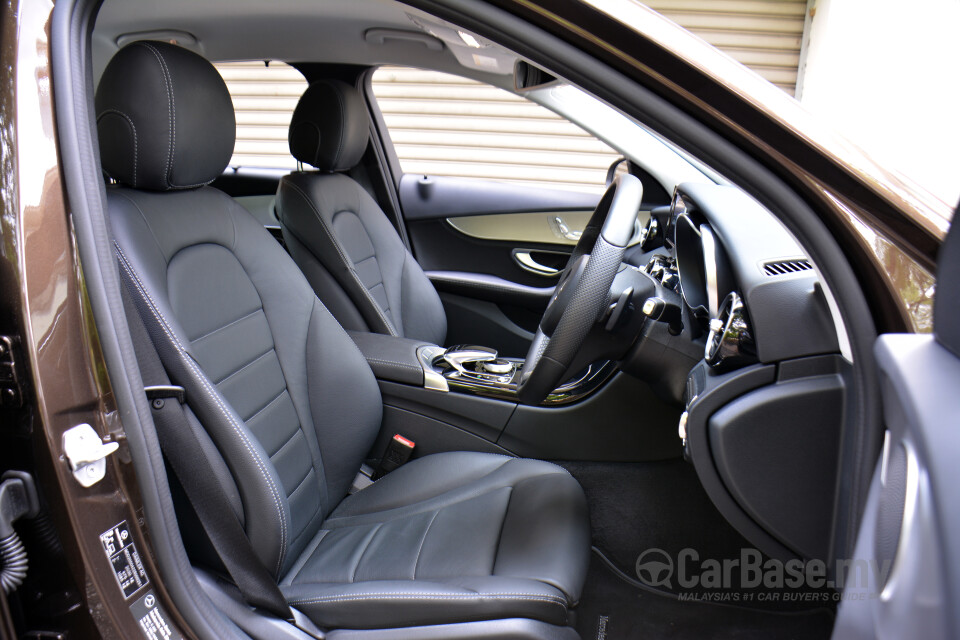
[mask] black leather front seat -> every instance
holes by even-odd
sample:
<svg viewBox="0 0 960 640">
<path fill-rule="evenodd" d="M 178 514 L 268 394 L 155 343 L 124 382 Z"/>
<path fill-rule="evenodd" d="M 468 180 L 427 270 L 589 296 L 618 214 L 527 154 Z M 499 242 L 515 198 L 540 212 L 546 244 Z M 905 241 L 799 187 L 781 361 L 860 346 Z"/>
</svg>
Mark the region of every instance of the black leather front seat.
<svg viewBox="0 0 960 640">
<path fill-rule="evenodd" d="M 358 493 L 345 495 L 380 427 L 382 404 L 376 380 L 356 346 L 321 303 L 293 261 L 250 214 L 224 193 L 205 185 L 221 173 L 232 154 L 235 132 L 233 109 L 224 83 L 210 63 L 185 49 L 161 42 L 136 42 L 120 50 L 105 70 L 95 99 L 103 169 L 120 184 L 107 189 L 109 212 L 121 270 L 171 379 L 186 388 L 190 414 L 210 460 L 210 471 L 221 481 L 261 561 L 275 577 L 289 601 L 322 627 L 379 628 L 518 618 L 565 626 L 584 582 L 590 545 L 585 498 L 577 482 L 561 468 L 545 462 L 468 452 L 438 454 L 414 460 Z"/>
<path fill-rule="evenodd" d="M 314 81 L 302 96 L 294 112 L 289 131 L 289 144 L 292 155 L 303 164 L 315 167 L 318 171 L 292 173 L 281 180 L 276 201 L 277 213 L 289 251 L 322 301 L 346 329 L 405 337 L 443 345 L 447 332 L 445 313 L 438 294 L 381 209 L 359 183 L 343 173 L 358 164 L 366 148 L 370 131 L 367 111 L 357 90 L 341 81 Z"/>
</svg>

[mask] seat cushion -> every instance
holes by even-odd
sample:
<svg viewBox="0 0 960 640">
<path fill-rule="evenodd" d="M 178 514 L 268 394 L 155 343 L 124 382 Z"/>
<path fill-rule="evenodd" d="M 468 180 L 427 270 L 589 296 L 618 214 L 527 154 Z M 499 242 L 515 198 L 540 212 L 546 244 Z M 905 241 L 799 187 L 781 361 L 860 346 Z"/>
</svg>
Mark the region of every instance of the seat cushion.
<svg viewBox="0 0 960 640">
<path fill-rule="evenodd" d="M 482 453 L 457 452 L 431 455 L 407 464 L 365 489 L 348 497 L 336 508 L 280 585 L 288 600 L 320 626 L 362 628 L 439 624 L 487 619 L 526 617 L 560 625 L 567 623 L 568 611 L 579 599 L 589 560 L 590 536 L 586 500 L 578 483 L 562 468 L 546 462 Z"/>
</svg>

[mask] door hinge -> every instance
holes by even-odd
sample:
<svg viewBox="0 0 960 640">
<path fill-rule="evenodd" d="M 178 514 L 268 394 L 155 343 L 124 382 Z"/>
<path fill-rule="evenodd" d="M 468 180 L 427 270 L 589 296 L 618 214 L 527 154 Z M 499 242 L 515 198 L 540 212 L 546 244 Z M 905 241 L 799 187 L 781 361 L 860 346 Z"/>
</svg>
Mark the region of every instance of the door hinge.
<svg viewBox="0 0 960 640">
<path fill-rule="evenodd" d="M 84 423 L 68 429 L 63 435 L 62 444 L 64 454 L 76 480 L 84 487 L 90 487 L 104 478 L 106 471 L 106 456 L 116 451 L 120 445 L 116 442 L 110 442 L 104 443 L 99 435 L 91 425 Z"/>
<path fill-rule="evenodd" d="M 22 377 L 17 349 L 18 340 L 12 336 L 0 335 L 0 407 L 7 408 L 20 408 L 23 403 Z"/>
</svg>

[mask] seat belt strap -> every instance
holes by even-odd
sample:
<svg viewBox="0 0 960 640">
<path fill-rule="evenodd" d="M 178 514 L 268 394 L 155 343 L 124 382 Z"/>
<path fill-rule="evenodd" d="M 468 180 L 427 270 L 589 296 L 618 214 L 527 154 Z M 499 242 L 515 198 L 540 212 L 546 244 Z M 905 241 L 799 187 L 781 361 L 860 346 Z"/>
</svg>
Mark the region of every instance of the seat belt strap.
<svg viewBox="0 0 960 640">
<path fill-rule="evenodd" d="M 161 448 L 184 490 L 213 547 L 247 603 L 299 626 L 299 622 L 273 577 L 257 556 L 222 487 L 212 474 L 205 471 L 209 466 L 200 443 L 181 404 L 186 397 L 183 388 L 172 385 L 127 286 L 121 287 L 125 311 L 143 382 L 151 402 L 152 414 Z"/>
</svg>

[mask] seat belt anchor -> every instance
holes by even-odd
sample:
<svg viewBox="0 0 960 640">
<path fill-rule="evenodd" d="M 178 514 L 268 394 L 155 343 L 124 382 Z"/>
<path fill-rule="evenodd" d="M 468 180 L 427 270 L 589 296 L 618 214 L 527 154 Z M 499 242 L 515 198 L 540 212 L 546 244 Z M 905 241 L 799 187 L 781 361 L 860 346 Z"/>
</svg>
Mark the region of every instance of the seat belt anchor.
<svg viewBox="0 0 960 640">
<path fill-rule="evenodd" d="M 145 393 L 153 408 L 158 410 L 162 408 L 164 399 L 175 398 L 182 406 L 186 401 L 186 392 L 183 387 L 174 385 L 158 385 L 154 386 L 148 386 L 144 388 Z"/>
</svg>

